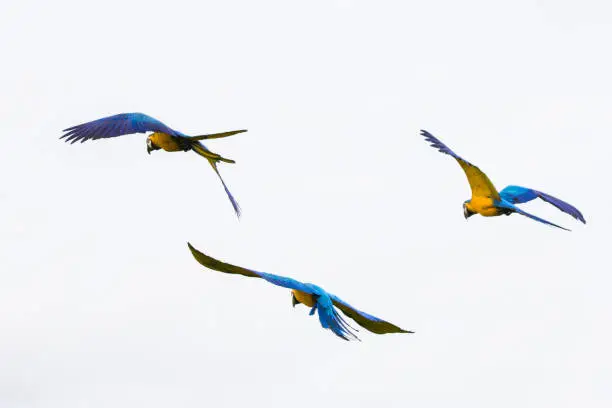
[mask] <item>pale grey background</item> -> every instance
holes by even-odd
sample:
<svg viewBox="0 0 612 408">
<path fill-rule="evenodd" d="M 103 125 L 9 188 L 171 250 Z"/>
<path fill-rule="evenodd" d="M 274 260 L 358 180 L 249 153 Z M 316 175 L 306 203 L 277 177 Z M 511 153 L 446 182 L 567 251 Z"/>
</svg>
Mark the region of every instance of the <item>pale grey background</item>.
<svg viewBox="0 0 612 408">
<path fill-rule="evenodd" d="M 609 241 L 611 193 L 609 188 L 612 93 L 612 7 L 607 1 L 435 1 L 419 2 L 353 1 L 83 2 L 3 1 L 0 10 L 1 65 L 0 242 L 0 407 L 195 407 L 256 406 L 300 408 L 316 406 L 455 407 L 608 407 L 612 405 Z M 414 335 L 375 336 L 361 331 L 363 342 L 347 344 L 321 328 L 304 307 L 292 309 L 289 292 L 263 282 L 209 272 L 195 262 L 186 249 L 186 240 L 214 256 L 241 265 L 317 283 L 364 310 L 416 331 Z M 195 134 L 248 127 L 249 133 L 209 143 L 210 148 L 238 162 L 220 167 L 245 212 L 238 222 L 209 164 L 194 154 L 145 153 L 145 136 L 137 135 L 70 146 L 58 140 L 62 128 L 112 114 L 142 110 L 182 131 Z M 426 128 L 488 173 L 499 189 L 510 183 L 541 189 L 579 206 L 590 223 L 585 227 L 547 204 L 531 203 L 526 208 L 574 230 L 570 234 L 518 216 L 463 220 L 461 205 L 470 192 L 458 164 L 429 147 L 417 133 Z"/>
</svg>

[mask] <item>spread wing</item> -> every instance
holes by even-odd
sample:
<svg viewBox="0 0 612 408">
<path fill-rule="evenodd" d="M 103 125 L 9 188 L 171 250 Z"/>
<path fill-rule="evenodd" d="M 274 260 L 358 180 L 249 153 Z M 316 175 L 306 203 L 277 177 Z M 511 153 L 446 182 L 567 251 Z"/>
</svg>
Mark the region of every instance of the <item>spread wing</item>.
<svg viewBox="0 0 612 408">
<path fill-rule="evenodd" d="M 347 316 L 351 318 L 361 326 L 370 331 L 377 334 L 394 333 L 415 333 L 413 332 L 404 330 L 388 322 L 361 311 L 353 307 L 336 296 L 334 295 L 330 295 L 333 304 L 343 312 Z"/>
<path fill-rule="evenodd" d="M 278 286 L 296 290 L 313 295 L 317 301 L 310 314 L 318 311 L 319 320 L 322 327 L 330 330 L 339 337 L 345 340 L 358 339 L 353 332 L 354 329 L 346 322 L 334 307 L 334 305 L 338 306 L 337 302 L 342 305 L 339 307 L 347 316 L 351 317 L 351 310 L 361 314 L 355 320 L 369 330 L 377 333 L 376 328 L 380 333 L 397 332 L 404 332 L 404 331 L 388 323 L 369 315 L 360 312 L 346 304 L 334 296 L 329 294 L 321 288 L 312 284 L 306 284 L 290 278 L 272 274 L 260 272 L 222 262 L 200 252 L 189 243 L 188 246 L 196 260 L 207 268 L 226 273 L 239 274 L 244 276 L 261 278 Z M 375 328 L 374 330 L 370 329 L 367 322 L 364 324 L 360 323 L 361 315 L 365 321 L 371 321 Z M 344 311 L 344 307 L 348 307 L 349 313 Z"/>
<path fill-rule="evenodd" d="M 324 328 L 332 330 L 335 334 L 345 340 L 349 340 L 356 337 L 350 330 L 350 326 L 346 323 L 334 308 L 328 294 L 322 289 L 315 285 L 302 283 L 291 278 L 281 276 L 252 270 L 222 262 L 200 252 L 188 243 L 189 248 L 197 261 L 208 268 L 225 273 L 239 274 L 244 276 L 261 278 L 275 285 L 291 289 L 295 289 L 316 296 L 316 303 L 311 312 L 318 311 L 320 324 Z"/>
<path fill-rule="evenodd" d="M 432 147 L 436 148 L 441 152 L 449 155 L 456 159 L 464 171 L 468 179 L 472 192 L 472 197 L 489 197 L 499 201 L 500 197 L 499 194 L 487 175 L 481 171 L 478 167 L 465 160 L 456 154 L 441 141 L 425 130 L 421 130 L 421 135 L 424 136 L 427 141 L 430 142 Z"/>
<path fill-rule="evenodd" d="M 528 202 L 533 200 L 539 198 L 546 202 L 551 204 L 560 210 L 570 215 L 580 221 L 586 224 L 584 217 L 578 209 L 567 203 L 557 198 L 539 191 L 519 186 L 509 185 L 500 192 L 500 196 L 505 200 L 513 204 L 518 204 Z"/>
<path fill-rule="evenodd" d="M 217 260 L 199 251 L 188 242 L 188 246 L 196 260 L 204 266 L 210 269 L 225 273 L 236 274 L 251 277 L 261 278 L 269 282 L 282 287 L 299 290 L 306 293 L 315 294 L 311 286 L 298 281 L 291 278 L 252 270 L 227 263 Z"/>
<path fill-rule="evenodd" d="M 160 132 L 179 137 L 185 135 L 170 128 L 158 120 L 142 113 L 122 113 L 81 124 L 65 129 L 63 134 L 60 139 L 65 138 L 66 142 L 74 143 L 78 141 L 83 142 L 89 140 L 94 140 L 104 138 L 108 138 L 135 133 Z"/>
</svg>

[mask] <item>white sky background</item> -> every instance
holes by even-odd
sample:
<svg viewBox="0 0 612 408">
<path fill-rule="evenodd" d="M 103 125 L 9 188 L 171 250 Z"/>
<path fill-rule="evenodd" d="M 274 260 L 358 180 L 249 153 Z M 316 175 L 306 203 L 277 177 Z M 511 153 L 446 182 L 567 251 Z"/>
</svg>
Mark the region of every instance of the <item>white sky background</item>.
<svg viewBox="0 0 612 408">
<path fill-rule="evenodd" d="M 609 255 L 612 80 L 612 7 L 609 2 L 453 1 L 404 2 L 314 1 L 125 2 L 3 1 L 0 10 L 0 99 L 2 147 L 0 153 L 0 407 L 220 407 L 241 405 L 297 408 L 314 406 L 457 407 L 607 407 L 612 405 L 612 341 Z M 155 152 L 148 157 L 143 134 L 70 146 L 57 139 L 64 128 L 114 113 L 144 111 L 183 132 L 194 134 L 249 128 L 249 133 L 207 143 L 211 149 L 238 162 L 219 166 L 245 213 L 238 222 L 209 164 L 195 154 Z M 290 292 L 264 282 L 207 271 L 193 260 L 186 246 L 188 240 L 204 252 L 232 263 L 318 284 L 364 310 L 417 333 L 413 335 L 374 335 L 361 330 L 362 341 L 348 344 L 322 328 L 304 307 L 291 308 Z M 484 169 L 499 189 L 512 183 L 540 189 L 576 205 L 588 218 L 586 227 L 543 202 L 526 205 L 535 213 L 574 230 L 570 234 L 518 216 L 464 220 L 461 206 L 470 188 L 458 164 L 428 146 L 417 131 L 429 129 L 462 156 Z"/>
</svg>

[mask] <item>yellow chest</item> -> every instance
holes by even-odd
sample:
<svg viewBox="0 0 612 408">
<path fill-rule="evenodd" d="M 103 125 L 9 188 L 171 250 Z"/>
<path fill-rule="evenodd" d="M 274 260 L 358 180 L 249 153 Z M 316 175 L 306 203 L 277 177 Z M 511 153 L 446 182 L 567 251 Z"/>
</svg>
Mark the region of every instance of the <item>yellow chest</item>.
<svg viewBox="0 0 612 408">
<path fill-rule="evenodd" d="M 165 133 L 155 132 L 149 136 L 149 139 L 157 146 L 166 151 L 171 152 L 180 151 L 185 150 L 178 142 L 176 138 Z"/>
<path fill-rule="evenodd" d="M 309 307 L 313 307 L 314 306 L 316 302 L 313 296 L 304 292 L 297 290 L 292 290 L 293 293 L 296 299 L 301 303 Z"/>
<path fill-rule="evenodd" d="M 499 215 L 499 211 L 494 205 L 494 201 L 492 198 L 484 197 L 473 197 L 469 203 L 469 209 L 483 216 L 495 216 Z"/>
</svg>

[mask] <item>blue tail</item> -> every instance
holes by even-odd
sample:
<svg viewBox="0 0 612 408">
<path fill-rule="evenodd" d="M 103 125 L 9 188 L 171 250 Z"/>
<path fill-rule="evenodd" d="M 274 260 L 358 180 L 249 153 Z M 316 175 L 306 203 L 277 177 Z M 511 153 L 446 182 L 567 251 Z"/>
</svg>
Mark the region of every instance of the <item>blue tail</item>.
<svg viewBox="0 0 612 408">
<path fill-rule="evenodd" d="M 527 212 L 522 210 L 516 206 L 503 200 L 501 201 L 497 201 L 495 204 L 499 207 L 512 210 L 512 211 L 532 219 L 542 223 L 562 229 L 568 231 L 572 231 L 568 229 L 548 221 Z"/>
<path fill-rule="evenodd" d="M 316 311 L 317 309 L 320 323 L 322 327 L 330 330 L 339 337 L 347 341 L 351 339 L 361 341 L 352 331 L 358 331 L 348 324 L 335 309 L 331 300 L 328 295 L 322 295 L 317 298 Z"/>
<path fill-rule="evenodd" d="M 217 162 L 222 161 L 230 163 L 234 163 L 234 161 L 229 159 L 224 158 L 221 156 L 208 150 L 205 146 L 198 141 L 195 141 L 192 145 L 192 150 L 201 156 L 207 159 L 213 168 L 213 169 L 218 176 L 229 199 L 238 218 L 241 216 L 241 211 L 240 207 L 238 203 L 229 190 L 224 181 L 217 167 Z"/>
<path fill-rule="evenodd" d="M 230 192 L 218 170 L 216 163 L 209 161 L 214 170 L 218 176 L 229 199 L 231 203 L 238 218 L 240 218 L 241 214 L 241 209 L 237 201 Z"/>
</svg>

